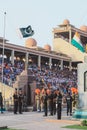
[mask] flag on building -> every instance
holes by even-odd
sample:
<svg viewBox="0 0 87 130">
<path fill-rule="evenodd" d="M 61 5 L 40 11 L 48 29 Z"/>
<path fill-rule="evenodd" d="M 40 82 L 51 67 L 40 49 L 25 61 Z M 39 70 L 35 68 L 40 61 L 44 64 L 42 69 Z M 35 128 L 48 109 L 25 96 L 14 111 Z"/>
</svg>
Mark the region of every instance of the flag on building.
<svg viewBox="0 0 87 130">
<path fill-rule="evenodd" d="M 23 38 L 29 37 L 34 35 L 34 30 L 31 29 L 33 28 L 29 25 L 28 27 L 23 28 L 19 28 L 20 31 Z"/>
<path fill-rule="evenodd" d="M 76 32 L 72 40 L 71 39 L 71 44 L 77 48 L 82 52 L 85 52 L 85 50 L 81 42 L 79 33 L 77 32 Z"/>
</svg>

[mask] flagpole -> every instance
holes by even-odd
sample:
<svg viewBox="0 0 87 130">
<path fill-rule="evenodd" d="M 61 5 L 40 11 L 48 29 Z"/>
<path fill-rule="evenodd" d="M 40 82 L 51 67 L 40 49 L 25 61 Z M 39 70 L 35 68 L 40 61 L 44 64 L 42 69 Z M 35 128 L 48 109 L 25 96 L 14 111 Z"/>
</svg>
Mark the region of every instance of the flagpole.
<svg viewBox="0 0 87 130">
<path fill-rule="evenodd" d="M 4 72 L 3 74 L 4 67 L 4 51 L 5 39 L 5 35 L 6 23 L 6 12 L 4 12 L 4 19 L 3 32 L 3 43 L 2 48 L 3 46 L 2 51 L 2 85 L 3 83 Z M 5 87 L 4 85 L 3 90 L 4 102 L 4 106 L 5 104 Z"/>
</svg>

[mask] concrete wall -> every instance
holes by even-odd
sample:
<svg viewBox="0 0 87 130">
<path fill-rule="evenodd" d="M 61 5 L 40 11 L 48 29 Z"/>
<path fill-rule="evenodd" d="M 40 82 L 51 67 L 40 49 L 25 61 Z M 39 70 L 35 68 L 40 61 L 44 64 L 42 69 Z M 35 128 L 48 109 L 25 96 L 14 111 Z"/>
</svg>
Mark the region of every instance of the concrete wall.
<svg viewBox="0 0 87 130">
<path fill-rule="evenodd" d="M 57 38 L 53 39 L 53 50 L 59 52 L 64 53 L 62 54 L 66 54 L 71 57 L 72 57 L 72 61 L 84 61 L 84 56 L 87 55 L 86 53 L 83 53 L 75 47 L 70 43 L 60 38 Z"/>
</svg>

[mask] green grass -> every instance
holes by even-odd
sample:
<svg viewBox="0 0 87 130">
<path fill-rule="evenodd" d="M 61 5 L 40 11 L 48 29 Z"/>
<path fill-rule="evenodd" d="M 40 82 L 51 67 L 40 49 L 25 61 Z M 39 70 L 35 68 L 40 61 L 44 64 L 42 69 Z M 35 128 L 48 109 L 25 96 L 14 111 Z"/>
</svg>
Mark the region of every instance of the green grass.
<svg viewBox="0 0 87 130">
<path fill-rule="evenodd" d="M 63 128 L 76 129 L 87 130 L 87 126 L 74 125 L 68 125 L 70 126 L 61 127 Z"/>
</svg>

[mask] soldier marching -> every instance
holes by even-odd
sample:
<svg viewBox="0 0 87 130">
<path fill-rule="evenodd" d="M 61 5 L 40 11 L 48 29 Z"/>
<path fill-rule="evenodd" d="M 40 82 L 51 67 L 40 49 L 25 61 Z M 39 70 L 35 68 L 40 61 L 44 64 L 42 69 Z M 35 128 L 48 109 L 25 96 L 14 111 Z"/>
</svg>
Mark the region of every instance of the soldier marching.
<svg viewBox="0 0 87 130">
<path fill-rule="evenodd" d="M 66 112 L 67 116 L 72 116 L 73 108 L 73 101 L 74 103 L 74 107 L 76 108 L 78 104 L 78 94 L 73 95 L 73 94 L 70 89 L 70 86 L 69 88 L 69 92 L 68 90 L 65 94 L 63 93 L 61 88 L 55 89 L 52 88 L 52 86 L 48 87 L 49 86 L 42 86 L 44 87 L 40 89 L 40 87 L 38 92 L 37 94 L 39 93 L 39 97 L 36 101 L 36 103 L 38 99 L 39 100 L 39 104 L 37 106 L 39 106 L 39 112 L 42 111 L 40 112 L 44 111 L 44 116 L 48 116 L 48 112 L 50 117 L 51 116 L 58 114 L 57 115 L 57 119 L 61 119 L 62 113 L 62 111 L 63 103 L 66 107 Z M 37 95 L 35 96 L 37 97 Z M 37 108 L 38 111 L 38 107 Z M 36 93 L 36 90 L 35 91 Z"/>
<path fill-rule="evenodd" d="M 23 101 L 24 97 L 22 90 L 23 89 L 19 89 L 19 92 L 16 88 L 15 91 L 13 95 L 14 105 L 14 114 L 18 114 L 17 113 L 19 110 L 19 114 L 23 114 L 22 113 L 23 107 L 22 109 L 23 105 Z"/>
</svg>

